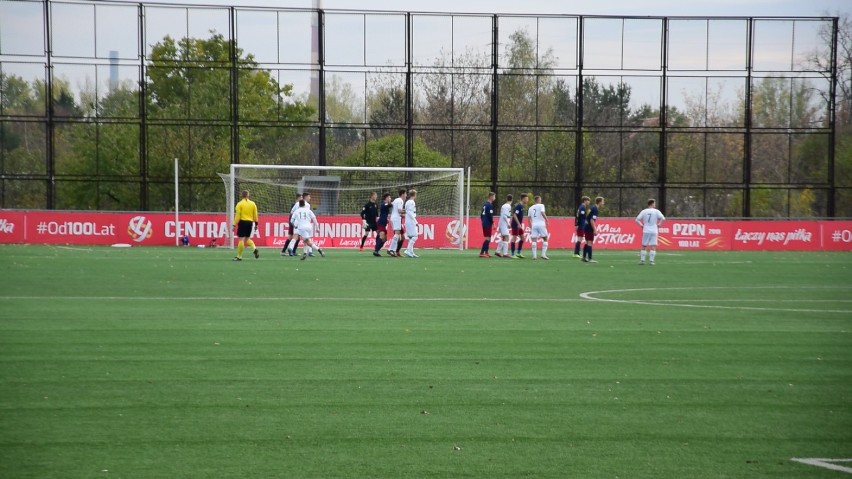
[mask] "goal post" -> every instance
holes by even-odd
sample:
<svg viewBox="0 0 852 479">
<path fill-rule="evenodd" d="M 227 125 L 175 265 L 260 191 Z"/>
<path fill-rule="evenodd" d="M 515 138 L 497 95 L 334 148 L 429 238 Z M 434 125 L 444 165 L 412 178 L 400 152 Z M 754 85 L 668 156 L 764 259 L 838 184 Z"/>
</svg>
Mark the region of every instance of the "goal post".
<svg viewBox="0 0 852 479">
<path fill-rule="evenodd" d="M 418 247 L 464 250 L 467 231 L 467 206 L 465 202 L 465 172 L 463 168 L 431 168 L 320 166 L 231 164 L 229 174 L 220 174 L 225 184 L 226 215 L 229 226 L 233 224 L 234 206 L 242 190 L 249 190 L 251 199 L 257 204 L 260 217 L 260 227 L 254 239 L 259 246 L 280 247 L 289 233 L 289 213 L 297 194 L 310 193 L 312 207 L 320 224 L 314 240 L 323 247 L 351 247 L 359 245 L 363 232 L 360 214 L 372 191 L 378 194 L 377 203 L 381 206 L 383 193 L 389 193 L 392 200 L 398 197 L 398 189 L 417 189 Z M 232 234 L 228 245 L 234 247 L 234 239 Z M 369 244 L 374 244 L 371 234 Z"/>
</svg>

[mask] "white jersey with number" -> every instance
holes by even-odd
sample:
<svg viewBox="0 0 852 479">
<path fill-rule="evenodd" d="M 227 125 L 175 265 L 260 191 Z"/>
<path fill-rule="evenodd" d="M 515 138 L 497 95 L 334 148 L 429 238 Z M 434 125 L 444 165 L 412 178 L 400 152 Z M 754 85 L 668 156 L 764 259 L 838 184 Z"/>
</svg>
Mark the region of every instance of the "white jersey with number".
<svg viewBox="0 0 852 479">
<path fill-rule="evenodd" d="M 665 219 L 664 215 L 656 208 L 646 208 L 639 213 L 636 218 L 637 223 L 641 224 L 643 229 L 643 233 L 651 233 L 655 234 L 658 233 L 658 225 L 662 223 Z"/>
<path fill-rule="evenodd" d="M 530 218 L 531 226 L 546 226 L 545 217 L 544 218 L 545 208 L 544 204 L 538 203 L 530 207 L 528 213 L 528 217 Z"/>
<path fill-rule="evenodd" d="M 293 222 L 298 231 L 304 228 L 311 228 L 312 230 L 314 224 L 317 220 L 315 215 L 307 205 L 299 208 L 293 213 Z"/>
<path fill-rule="evenodd" d="M 299 203 L 297 200 L 291 208 L 290 213 L 290 222 L 295 224 L 293 220 L 293 216 L 296 211 L 300 208 Z M 305 207 L 309 209 L 311 208 L 311 207 L 310 203 L 305 202 Z"/>
<path fill-rule="evenodd" d="M 543 238 L 546 242 L 550 234 L 547 230 L 547 226 L 544 215 L 545 211 L 544 204 L 539 203 L 529 207 L 528 216 L 530 219 L 530 227 L 531 231 L 530 236 L 533 239 Z"/>
</svg>

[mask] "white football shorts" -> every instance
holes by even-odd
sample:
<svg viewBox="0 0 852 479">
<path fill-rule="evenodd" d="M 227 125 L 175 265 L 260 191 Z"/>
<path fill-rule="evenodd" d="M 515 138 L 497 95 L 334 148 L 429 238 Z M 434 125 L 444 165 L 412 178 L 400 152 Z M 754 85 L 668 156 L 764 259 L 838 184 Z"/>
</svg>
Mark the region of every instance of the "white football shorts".
<svg viewBox="0 0 852 479">
<path fill-rule="evenodd" d="M 540 237 L 543 238 L 548 238 L 549 234 L 545 225 L 532 225 L 531 228 L 531 235 L 530 233 L 531 238 L 536 239 Z"/>
<path fill-rule="evenodd" d="M 304 240 L 305 239 L 310 239 L 312 238 L 313 230 L 313 225 L 308 225 L 310 226 L 305 226 L 297 228 L 296 233 L 297 234 Z"/>
<path fill-rule="evenodd" d="M 501 236 L 509 236 L 510 234 L 510 229 L 508 224 L 504 221 L 500 221 L 498 229 Z"/>
<path fill-rule="evenodd" d="M 397 231 L 402 230 L 402 223 L 401 218 L 397 219 L 393 218 L 391 218 L 390 223 L 391 223 L 392 231 Z"/>
<path fill-rule="evenodd" d="M 643 232 L 642 239 L 642 246 L 657 246 L 658 233 L 648 232 Z"/>
<path fill-rule="evenodd" d="M 417 227 L 417 223 L 415 222 L 406 221 L 405 224 L 405 235 L 409 238 L 415 237 L 418 236 Z"/>
</svg>

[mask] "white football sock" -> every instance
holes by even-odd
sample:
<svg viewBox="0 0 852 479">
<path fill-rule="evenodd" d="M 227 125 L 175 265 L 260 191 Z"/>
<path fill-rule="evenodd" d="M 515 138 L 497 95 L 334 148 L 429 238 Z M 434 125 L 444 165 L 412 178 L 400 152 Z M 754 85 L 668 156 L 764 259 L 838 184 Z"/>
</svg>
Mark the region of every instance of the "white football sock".
<svg viewBox="0 0 852 479">
<path fill-rule="evenodd" d="M 642 249 L 644 250 L 640 250 L 640 261 L 643 262 L 645 261 L 646 257 L 646 250 Z"/>
<path fill-rule="evenodd" d="M 396 235 L 394 235 L 390 241 L 389 250 L 394 251 L 396 250 L 397 242 L 398 244 L 398 239 Z"/>
<path fill-rule="evenodd" d="M 650 262 L 654 262 L 655 258 L 655 250 L 651 250 L 649 254 L 649 256 Z"/>
<path fill-rule="evenodd" d="M 533 259 L 536 258 L 537 250 L 537 243 L 538 242 L 535 241 L 531 242 L 532 257 Z"/>
<path fill-rule="evenodd" d="M 549 242 L 545 241 L 543 242 L 542 255 L 542 256 L 546 256 L 547 255 L 548 243 Z"/>
</svg>

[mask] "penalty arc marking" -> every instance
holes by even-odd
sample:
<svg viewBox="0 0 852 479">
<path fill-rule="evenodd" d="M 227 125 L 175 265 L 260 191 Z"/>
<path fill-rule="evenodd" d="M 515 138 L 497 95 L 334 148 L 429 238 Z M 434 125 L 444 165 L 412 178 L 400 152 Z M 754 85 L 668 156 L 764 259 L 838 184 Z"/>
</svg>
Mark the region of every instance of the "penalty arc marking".
<svg viewBox="0 0 852 479">
<path fill-rule="evenodd" d="M 654 300 L 640 300 L 607 298 L 598 296 L 614 293 L 649 292 L 683 291 L 696 290 L 707 290 L 712 289 L 717 290 L 734 289 L 738 290 L 751 289 L 791 289 L 791 287 L 777 286 L 768 286 L 764 287 L 702 287 L 658 288 L 642 288 L 607 290 L 585 292 L 578 295 L 583 299 L 595 301 L 617 303 L 690 308 L 771 311 L 815 313 L 831 313 L 850 314 L 852 310 L 814 309 L 745 306 L 729 306 L 709 304 L 694 304 L 685 299 L 680 302 L 674 302 L 668 299 Z M 850 289 L 846 287 L 821 287 L 817 289 Z M 706 300 L 694 300 L 700 302 Z"/>
<path fill-rule="evenodd" d="M 792 461 L 841 472 L 852 474 L 852 467 L 843 466 L 836 463 L 852 463 L 852 459 L 838 459 L 816 458 L 791 458 Z"/>
</svg>

